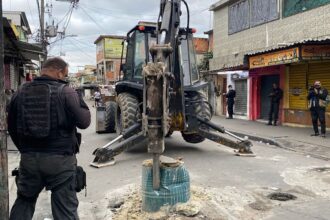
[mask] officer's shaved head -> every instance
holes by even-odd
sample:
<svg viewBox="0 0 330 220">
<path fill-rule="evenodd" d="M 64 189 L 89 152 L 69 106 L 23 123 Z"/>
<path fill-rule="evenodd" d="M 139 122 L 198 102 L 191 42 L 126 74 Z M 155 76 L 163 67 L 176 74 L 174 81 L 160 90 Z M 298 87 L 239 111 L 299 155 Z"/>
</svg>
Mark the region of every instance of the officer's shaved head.
<svg viewBox="0 0 330 220">
<path fill-rule="evenodd" d="M 53 57 L 55 58 L 50 58 L 45 61 L 42 67 L 42 69 L 47 69 L 51 68 L 59 70 L 64 70 L 67 66 L 68 68 L 68 65 L 62 58 L 58 57 Z"/>
<path fill-rule="evenodd" d="M 50 58 L 45 61 L 42 67 L 42 75 L 46 75 L 57 79 L 63 79 L 67 76 L 68 72 L 68 63 L 65 62 L 62 58 L 58 57 L 53 57 L 55 58 Z"/>
</svg>

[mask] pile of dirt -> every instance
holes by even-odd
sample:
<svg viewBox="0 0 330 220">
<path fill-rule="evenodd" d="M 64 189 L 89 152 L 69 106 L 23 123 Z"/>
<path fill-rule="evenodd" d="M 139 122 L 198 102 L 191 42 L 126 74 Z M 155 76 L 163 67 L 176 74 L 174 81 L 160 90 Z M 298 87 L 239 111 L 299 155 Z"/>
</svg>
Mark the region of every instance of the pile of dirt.
<svg viewBox="0 0 330 220">
<path fill-rule="evenodd" d="M 131 219 L 134 220 L 165 220 L 177 219 L 175 220 L 186 219 L 188 216 L 191 219 L 204 219 L 206 218 L 201 211 L 202 211 L 202 204 L 209 200 L 210 196 L 205 193 L 194 190 L 192 190 L 191 198 L 189 202 L 184 204 L 179 204 L 173 207 L 165 206 L 159 211 L 154 213 L 148 213 L 142 211 L 142 204 L 141 193 L 138 189 L 134 189 L 124 200 L 126 201 L 119 207 L 110 209 L 113 213 L 112 219 L 115 220 Z"/>
<path fill-rule="evenodd" d="M 123 202 L 120 207 L 115 208 L 111 208 L 112 216 L 112 220 L 122 220 L 126 219 L 133 220 L 180 220 L 191 219 L 195 220 L 208 219 L 215 219 L 219 220 L 226 219 L 261 219 L 267 215 L 269 208 L 265 208 L 267 205 L 262 201 L 254 199 L 255 197 L 246 192 L 240 192 L 234 187 L 227 187 L 221 190 L 217 189 L 207 189 L 199 187 L 192 187 L 191 192 L 191 198 L 188 203 L 182 204 L 178 204 L 173 207 L 164 206 L 159 212 L 153 213 L 147 213 L 142 211 L 142 203 L 141 194 L 138 188 L 132 189 L 130 193 L 126 195 Z M 257 209 L 256 206 L 261 207 Z"/>
</svg>

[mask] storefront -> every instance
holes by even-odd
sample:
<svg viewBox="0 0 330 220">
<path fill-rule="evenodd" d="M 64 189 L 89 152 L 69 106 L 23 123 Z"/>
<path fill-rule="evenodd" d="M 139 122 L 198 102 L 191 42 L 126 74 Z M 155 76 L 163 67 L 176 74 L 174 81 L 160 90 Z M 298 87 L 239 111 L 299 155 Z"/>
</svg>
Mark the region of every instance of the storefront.
<svg viewBox="0 0 330 220">
<path fill-rule="evenodd" d="M 289 100 L 288 105 L 284 112 L 285 112 L 285 122 L 288 124 L 292 124 L 311 125 L 311 118 L 310 113 L 308 107 L 308 102 L 307 97 L 309 88 L 313 85 L 316 80 L 321 81 L 322 87 L 326 88 L 330 91 L 330 45 L 302 45 L 301 48 L 301 63 L 293 64 L 288 67 Z M 327 126 L 330 127 L 330 108 L 328 106 L 326 116 Z"/>
<path fill-rule="evenodd" d="M 214 87 L 215 95 L 215 104 L 214 111 L 215 115 L 220 116 L 226 115 L 226 111 L 225 98 L 222 94 L 226 92 L 227 82 L 227 75 L 219 72 L 213 72 L 215 73 L 210 73 L 209 75 L 214 83 L 215 89 Z"/>
<path fill-rule="evenodd" d="M 236 70 L 238 71 L 220 71 L 216 73 L 215 78 L 215 84 L 217 93 L 216 100 L 216 115 L 227 115 L 227 109 L 226 98 L 224 94 L 228 92 L 228 85 L 232 85 L 232 86 L 236 91 L 236 95 L 234 109 L 235 118 L 247 119 L 248 113 L 249 95 L 248 97 L 249 92 L 248 79 L 249 74 L 248 71 Z"/>
<path fill-rule="evenodd" d="M 285 64 L 291 63 L 298 62 L 299 58 L 299 49 L 296 47 L 293 48 L 272 52 L 265 54 L 261 54 L 253 55 L 249 56 L 249 66 L 250 68 L 249 75 L 251 83 L 250 84 L 250 111 L 249 120 L 257 120 L 259 119 L 268 120 L 270 108 L 270 100 L 269 95 L 272 91 L 272 86 L 274 82 L 283 90 L 285 90 Z M 280 104 L 279 119 L 280 123 L 284 121 L 283 110 L 283 100 Z"/>
<path fill-rule="evenodd" d="M 250 107 L 250 120 L 267 119 L 269 110 L 270 103 L 268 95 L 271 91 L 272 83 L 278 83 L 280 87 L 284 92 L 284 96 L 280 106 L 280 120 L 282 124 L 292 125 L 311 126 L 311 120 L 307 98 L 309 87 L 314 84 L 314 80 L 321 80 L 322 86 L 330 90 L 330 45 L 326 45 L 325 42 L 317 42 L 324 45 L 310 44 L 306 45 L 307 41 L 302 44 L 292 45 L 291 48 L 280 49 L 262 54 L 252 55 L 248 55 L 250 68 L 250 91 L 251 89 L 250 98 L 251 102 Z M 330 127 L 330 107 L 327 107 L 326 119 L 328 127 Z"/>
</svg>

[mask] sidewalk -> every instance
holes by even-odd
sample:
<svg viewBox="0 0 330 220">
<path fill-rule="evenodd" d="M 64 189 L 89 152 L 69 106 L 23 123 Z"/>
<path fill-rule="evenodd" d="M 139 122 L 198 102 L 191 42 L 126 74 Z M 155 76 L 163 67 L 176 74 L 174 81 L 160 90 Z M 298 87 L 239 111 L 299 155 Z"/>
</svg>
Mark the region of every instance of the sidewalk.
<svg viewBox="0 0 330 220">
<path fill-rule="evenodd" d="M 212 121 L 225 127 L 226 129 L 235 133 L 242 136 L 248 136 L 250 140 L 256 141 L 260 141 L 274 145 L 286 149 L 309 155 L 313 157 L 320 158 L 326 160 L 330 160 L 330 135 L 328 134 L 326 138 L 316 137 L 310 136 L 313 132 L 312 128 L 298 128 L 283 126 L 268 126 L 262 122 L 242 120 L 238 119 L 228 120 L 223 117 L 217 116 L 213 116 Z"/>
</svg>

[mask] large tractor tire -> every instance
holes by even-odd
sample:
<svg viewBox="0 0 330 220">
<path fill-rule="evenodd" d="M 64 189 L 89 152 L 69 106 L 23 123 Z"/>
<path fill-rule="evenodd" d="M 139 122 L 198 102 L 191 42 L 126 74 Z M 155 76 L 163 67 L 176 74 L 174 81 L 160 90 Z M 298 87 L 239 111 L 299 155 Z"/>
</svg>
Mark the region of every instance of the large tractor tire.
<svg viewBox="0 0 330 220">
<path fill-rule="evenodd" d="M 116 131 L 116 125 L 115 120 L 117 107 L 117 103 L 112 101 L 106 103 L 106 108 L 105 125 L 105 132 L 108 133 L 115 133 Z"/>
<path fill-rule="evenodd" d="M 189 94 L 189 98 L 193 107 L 192 109 L 194 110 L 193 114 L 209 120 L 211 119 L 212 115 L 212 111 L 210 105 L 207 101 L 207 99 L 204 94 L 203 94 L 199 92 L 194 92 Z M 198 143 L 202 142 L 206 139 L 205 138 L 201 136 L 196 132 L 182 132 L 182 136 L 185 141 L 189 143 Z"/>
<path fill-rule="evenodd" d="M 118 95 L 117 100 L 117 107 L 115 121 L 116 119 L 116 131 L 119 136 L 123 131 L 123 130 L 128 128 L 135 124 L 141 118 L 141 114 L 139 106 L 139 103 L 137 98 L 131 94 L 127 93 L 122 93 Z"/>
</svg>

